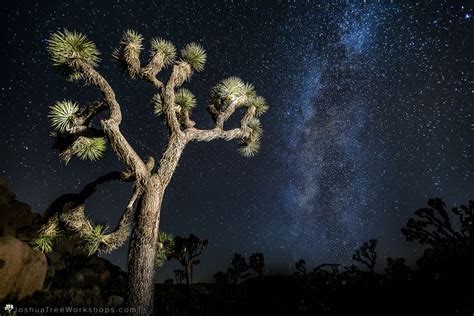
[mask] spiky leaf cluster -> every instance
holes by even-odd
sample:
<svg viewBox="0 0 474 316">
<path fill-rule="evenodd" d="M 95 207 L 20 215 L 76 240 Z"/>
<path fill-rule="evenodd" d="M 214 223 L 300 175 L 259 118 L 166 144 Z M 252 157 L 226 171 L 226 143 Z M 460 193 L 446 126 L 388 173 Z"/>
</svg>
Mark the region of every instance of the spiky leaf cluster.
<svg viewBox="0 0 474 316">
<path fill-rule="evenodd" d="M 152 55 L 159 53 L 163 55 L 163 60 L 165 65 L 169 65 L 169 64 L 173 63 L 176 58 L 176 49 L 174 45 L 169 41 L 159 38 L 153 38 L 151 41 L 151 51 Z"/>
<path fill-rule="evenodd" d="M 247 125 L 251 130 L 250 139 L 255 140 L 260 140 L 263 133 L 263 129 L 262 129 L 260 120 L 256 118 L 254 118 L 250 120 Z"/>
<path fill-rule="evenodd" d="M 245 157 L 252 157 L 256 155 L 259 151 L 261 144 L 261 139 L 263 132 L 260 121 L 256 118 L 252 118 L 247 125 L 251 129 L 250 136 L 241 143 L 239 149 L 240 154 Z"/>
<path fill-rule="evenodd" d="M 179 105 L 184 111 L 190 111 L 194 108 L 196 104 L 196 100 L 194 95 L 187 89 L 181 88 L 176 92 L 175 97 L 175 104 Z"/>
<path fill-rule="evenodd" d="M 215 86 L 211 92 L 211 102 L 216 105 L 221 109 L 219 110 L 225 110 L 231 103 L 241 97 L 241 105 L 247 105 L 249 100 L 250 100 L 256 96 L 256 93 L 253 85 L 246 83 L 237 77 L 233 76 L 225 79 L 220 82 Z"/>
<path fill-rule="evenodd" d="M 260 141 L 254 140 L 256 141 L 245 141 L 242 143 L 241 144 L 239 148 L 239 153 L 243 156 L 248 158 L 253 157 L 259 152 L 260 148 Z"/>
<path fill-rule="evenodd" d="M 181 55 L 183 60 L 189 64 L 194 71 L 202 71 L 204 68 L 205 63 L 207 58 L 206 53 L 202 46 L 198 44 L 194 43 L 189 43 L 185 48 L 181 50 Z"/>
<path fill-rule="evenodd" d="M 73 72 L 67 77 L 67 81 L 68 81 L 72 82 L 81 80 L 87 78 L 80 72 Z"/>
<path fill-rule="evenodd" d="M 53 106 L 50 107 L 50 112 L 48 116 L 50 118 L 51 124 L 54 129 L 60 133 L 65 133 L 74 126 L 74 120 L 76 116 L 79 111 L 79 106 L 77 103 L 67 100 L 57 101 Z"/>
<path fill-rule="evenodd" d="M 48 50 L 54 66 L 65 66 L 63 65 L 71 66 L 71 62 L 75 59 L 80 59 L 95 67 L 100 60 L 99 56 L 100 54 L 94 43 L 87 38 L 84 34 L 75 31 L 71 32 L 67 30 L 54 32 L 48 42 Z M 77 74 L 73 77 L 77 78 Z"/>
<path fill-rule="evenodd" d="M 158 116 L 162 115 L 163 111 L 163 101 L 161 95 L 157 93 L 157 94 L 154 95 L 152 99 L 152 103 L 154 106 L 154 114 Z"/>
<path fill-rule="evenodd" d="M 108 229 L 108 227 L 107 226 L 98 224 L 98 225 L 93 226 L 91 230 L 88 234 L 84 235 L 84 239 L 86 243 L 86 247 L 88 252 L 89 257 L 90 256 L 98 252 L 102 243 L 104 242 L 104 238 L 107 233 Z"/>
<path fill-rule="evenodd" d="M 47 235 L 41 234 L 35 238 L 32 242 L 32 245 L 31 243 L 33 249 L 36 250 L 40 251 L 44 253 L 48 253 L 52 252 L 54 240 L 54 237 Z"/>
<path fill-rule="evenodd" d="M 255 96 L 250 99 L 249 105 L 255 107 L 255 113 L 257 116 L 261 116 L 262 114 L 266 113 L 269 107 L 268 106 L 265 99 L 263 97 L 259 96 Z"/>
<path fill-rule="evenodd" d="M 52 252 L 54 242 L 57 238 L 61 236 L 61 233 L 58 224 L 57 220 L 50 220 L 47 225 L 42 228 L 36 237 L 31 243 L 32 248 L 43 252 L 48 253 Z"/>
<path fill-rule="evenodd" d="M 162 266 L 167 259 L 168 259 L 173 250 L 175 246 L 174 237 L 173 235 L 162 232 L 160 232 L 158 237 L 157 246 L 155 265 L 158 267 Z"/>
<path fill-rule="evenodd" d="M 121 41 L 121 44 L 126 46 L 130 45 L 140 50 L 142 49 L 143 36 L 135 31 L 133 30 L 127 30 L 124 34 Z"/>
<path fill-rule="evenodd" d="M 101 158 L 105 152 L 106 146 L 106 141 L 104 137 L 98 137 L 90 138 L 86 137 L 82 137 L 76 141 L 70 150 L 70 154 L 77 155 L 79 159 L 85 160 L 89 160 L 93 161 L 97 160 Z"/>
</svg>

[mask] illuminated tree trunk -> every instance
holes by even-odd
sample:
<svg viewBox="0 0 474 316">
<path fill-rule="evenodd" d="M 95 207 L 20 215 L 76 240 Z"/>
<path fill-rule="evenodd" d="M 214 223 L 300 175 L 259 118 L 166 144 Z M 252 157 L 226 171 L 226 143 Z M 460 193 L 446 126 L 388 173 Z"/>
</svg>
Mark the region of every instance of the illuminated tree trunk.
<svg viewBox="0 0 474 316">
<path fill-rule="evenodd" d="M 143 181 L 143 194 L 136 212 L 135 222 L 132 232 L 130 243 L 128 259 L 128 268 L 129 272 L 128 283 L 129 284 L 128 295 L 129 305 L 139 309 L 138 315 L 149 315 L 153 314 L 154 301 L 155 269 L 156 250 L 159 227 L 161 208 L 164 192 L 169 183 L 176 168 L 183 151 L 186 144 L 185 137 L 174 135 L 170 137 L 169 143 L 162 157 L 158 171 L 147 179 Z"/>
<path fill-rule="evenodd" d="M 144 192 L 139 204 L 130 242 L 128 261 L 129 278 L 128 281 L 128 294 L 129 306 L 138 309 L 138 314 L 143 315 L 152 314 L 154 300 L 156 243 L 159 229 L 159 224 L 161 207 L 163 196 L 163 192 L 158 176 L 152 176 L 146 182 L 144 186 Z"/>
</svg>

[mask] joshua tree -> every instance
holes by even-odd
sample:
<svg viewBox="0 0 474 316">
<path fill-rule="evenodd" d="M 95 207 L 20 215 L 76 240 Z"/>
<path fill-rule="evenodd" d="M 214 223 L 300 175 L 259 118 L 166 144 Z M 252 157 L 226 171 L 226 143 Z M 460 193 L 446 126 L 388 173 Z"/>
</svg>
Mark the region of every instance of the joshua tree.
<svg viewBox="0 0 474 316">
<path fill-rule="evenodd" d="M 371 273 L 374 273 L 374 269 L 376 264 L 377 255 L 376 251 L 377 241 L 376 239 L 372 239 L 367 242 L 364 242 L 362 246 L 353 254 L 352 259 L 364 265 L 368 268 Z"/>
<path fill-rule="evenodd" d="M 169 254 L 169 257 L 174 258 L 182 265 L 187 286 L 188 285 L 193 282 L 193 269 L 194 265 L 198 265 L 201 261 L 197 259 L 201 254 L 203 249 L 207 246 L 208 242 L 207 240 L 201 240 L 192 233 L 188 238 L 179 236 L 176 236 L 174 240 L 174 247 Z"/>
<path fill-rule="evenodd" d="M 431 248 L 425 250 L 425 255 L 417 263 L 421 265 L 442 266 L 450 273 L 463 271 L 462 266 L 470 270 L 474 263 L 474 201 L 469 201 L 468 205 L 462 205 L 451 209 L 451 215 L 446 209 L 445 203 L 441 199 L 437 198 L 428 200 L 428 207 L 419 209 L 415 211 L 416 217 L 409 219 L 402 231 L 408 241 L 417 241 L 422 245 L 427 245 Z"/>
<path fill-rule="evenodd" d="M 232 267 L 228 269 L 227 274 L 231 283 L 234 284 L 238 284 L 238 283 L 241 278 L 243 280 L 251 275 L 247 272 L 248 271 L 250 267 L 247 263 L 245 257 L 239 254 L 234 254 L 233 258 L 231 262 Z"/>
<path fill-rule="evenodd" d="M 96 160 L 103 156 L 108 143 L 126 169 L 116 178 L 133 182 L 133 192 L 116 230 L 109 232 L 103 227 L 97 228 L 84 214 L 84 200 L 71 204 L 66 202 L 63 208 L 52 214 L 40 231 L 35 243 L 39 249 L 49 250 L 46 246 L 51 244 L 61 229 L 65 229 L 70 234 L 77 234 L 83 239 L 87 236 L 93 251 L 108 252 L 121 246 L 131 234 L 128 260 L 129 282 L 128 303 L 134 306 L 145 307 L 146 313 L 152 313 L 155 264 L 161 205 L 164 193 L 174 173 L 184 149 L 188 143 L 220 139 L 240 141 L 240 153 L 249 158 L 259 151 L 262 132 L 259 118 L 268 108 L 263 98 L 257 95 L 253 86 L 236 77 L 231 77 L 218 83 L 212 91 L 208 109 L 215 126 L 210 129 L 198 129 L 190 115 L 196 104 L 196 99 L 190 91 L 181 87 L 196 72 L 203 70 L 207 55 L 200 45 L 193 43 L 186 45 L 178 58 L 173 43 L 155 37 L 151 42 L 149 61 L 142 67 L 140 54 L 143 49 L 143 36 L 133 31 L 125 32 L 119 47 L 112 55 L 132 78 L 138 78 L 150 84 L 156 90 L 156 94 L 150 98 L 154 105 L 154 113 L 164 118 L 169 132 L 166 146 L 157 166 L 153 157 L 142 159 L 121 132 L 122 111 L 114 90 L 97 69 L 100 54 L 95 44 L 81 33 L 65 31 L 53 33 L 48 42 L 48 50 L 54 67 L 70 81 L 81 81 L 100 90 L 103 98 L 83 106 L 68 100 L 59 101 L 51 107 L 50 116 L 57 148 L 61 151 L 60 158 L 67 163 L 74 155 L 81 159 Z M 241 109 L 245 109 L 239 127 L 226 130 L 224 126 L 227 120 Z M 163 79 L 156 76 L 167 66 L 172 67 L 169 76 Z M 105 111 L 109 114 L 97 116 Z"/>
<path fill-rule="evenodd" d="M 428 200 L 428 208 L 421 208 L 414 212 L 417 218 L 410 218 L 402 231 L 408 241 L 418 240 L 422 246 L 426 244 L 434 248 L 441 244 L 450 244 L 454 247 L 462 245 L 469 247 L 473 247 L 474 237 L 474 201 L 470 201 L 468 206 L 463 205 L 451 209 L 452 213 L 459 222 L 459 230 L 453 226 L 445 204 L 440 198 Z"/>
<path fill-rule="evenodd" d="M 253 253 L 249 258 L 249 266 L 257 273 L 259 277 L 263 278 L 263 271 L 265 264 L 264 255 L 261 253 Z"/>
<path fill-rule="evenodd" d="M 177 284 L 181 284 L 185 279 L 185 271 L 181 269 L 175 269 L 174 272 L 176 283 Z"/>
</svg>

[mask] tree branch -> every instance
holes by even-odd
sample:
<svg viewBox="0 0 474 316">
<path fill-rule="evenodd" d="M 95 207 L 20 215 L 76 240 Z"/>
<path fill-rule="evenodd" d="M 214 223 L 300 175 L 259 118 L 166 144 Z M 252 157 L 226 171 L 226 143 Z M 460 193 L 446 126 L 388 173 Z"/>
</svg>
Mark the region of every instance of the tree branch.
<svg viewBox="0 0 474 316">
<path fill-rule="evenodd" d="M 114 92 L 107 81 L 90 65 L 80 60 L 75 60 L 74 64 L 84 75 L 89 81 L 100 89 L 108 106 L 110 113 L 110 118 L 101 120 L 101 124 L 105 133 L 109 140 L 112 147 L 116 152 L 120 160 L 127 165 L 128 169 L 133 171 L 137 179 L 146 177 L 149 173 L 142 159 L 138 155 L 122 134 L 119 127 L 122 117 L 120 106 L 116 100 Z"/>
<path fill-rule="evenodd" d="M 249 121 L 255 116 L 255 107 L 250 106 L 241 121 L 240 128 L 237 128 L 229 130 L 223 130 L 224 121 L 228 120 L 235 111 L 240 100 L 236 100 L 223 112 L 216 111 L 216 121 L 214 129 L 204 130 L 191 127 L 186 129 L 185 133 L 187 141 L 211 141 L 215 139 L 223 139 L 227 141 L 235 139 L 243 139 L 249 137 L 251 132 L 250 128 L 248 126 Z"/>
</svg>

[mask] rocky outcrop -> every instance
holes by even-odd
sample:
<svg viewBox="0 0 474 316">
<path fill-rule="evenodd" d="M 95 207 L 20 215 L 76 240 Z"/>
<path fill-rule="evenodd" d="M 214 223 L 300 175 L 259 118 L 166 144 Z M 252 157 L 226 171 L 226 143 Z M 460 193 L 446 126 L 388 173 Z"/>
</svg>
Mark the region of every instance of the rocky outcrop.
<svg viewBox="0 0 474 316">
<path fill-rule="evenodd" d="M 64 236 L 54 245 L 52 252 L 45 255 L 30 248 L 29 244 L 34 237 L 42 222 L 42 215 L 33 213 L 27 204 L 16 200 L 15 194 L 9 191 L 5 182 L 0 179 L 0 302 L 7 299 L 11 302 L 27 303 L 31 306 L 116 306 L 123 305 L 126 291 L 127 279 L 126 273 L 106 259 L 95 256 L 87 256 L 85 249 L 78 246 L 78 241 Z"/>
<path fill-rule="evenodd" d="M 45 255 L 39 251 L 35 251 L 26 244 L 15 238 L 9 236 L 5 237 L 0 237 L 0 301 L 7 298 L 21 300 L 31 295 L 35 292 L 42 289 L 46 274 L 47 267 L 47 263 Z"/>
<path fill-rule="evenodd" d="M 16 200 L 15 194 L 9 191 L 7 187 L 6 182 L 0 179 L 0 236 L 8 236 L 17 237 L 17 231 L 21 229 L 30 228 L 35 224 L 38 224 L 41 218 L 40 214 L 33 214 L 29 205 L 25 203 Z"/>
<path fill-rule="evenodd" d="M 123 304 L 126 293 L 127 281 L 127 275 L 119 267 L 114 265 L 107 260 L 98 256 L 68 255 L 62 258 L 64 266 L 60 268 L 55 269 L 46 288 L 42 291 L 36 293 L 35 296 L 28 300 L 28 304 L 36 305 L 61 306 L 59 305 L 80 306 L 119 306 Z"/>
</svg>

